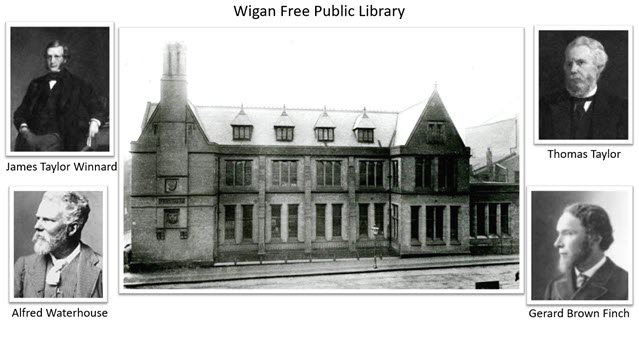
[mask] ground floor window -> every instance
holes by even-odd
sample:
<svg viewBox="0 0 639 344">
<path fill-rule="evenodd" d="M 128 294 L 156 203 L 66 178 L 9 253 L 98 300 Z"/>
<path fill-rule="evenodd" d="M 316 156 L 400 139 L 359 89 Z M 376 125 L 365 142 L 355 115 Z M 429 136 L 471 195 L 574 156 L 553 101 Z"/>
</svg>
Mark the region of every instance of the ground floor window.
<svg viewBox="0 0 639 344">
<path fill-rule="evenodd" d="M 458 241 L 459 239 L 459 216 L 460 206 L 450 206 L 450 240 L 453 241 Z"/>
<path fill-rule="evenodd" d="M 326 218 L 326 204 L 316 204 L 316 238 L 325 238 Z"/>
<path fill-rule="evenodd" d="M 368 204 L 359 204 L 359 235 L 360 237 L 364 236 L 368 236 Z"/>
<path fill-rule="evenodd" d="M 235 236 L 235 205 L 225 205 L 224 208 L 225 213 L 224 236 L 225 240 L 233 240 Z"/>
<path fill-rule="evenodd" d="M 242 228 L 243 240 L 252 240 L 253 228 L 253 205 L 242 205 L 243 216 L 242 217 Z"/>
<path fill-rule="evenodd" d="M 280 238 L 281 232 L 281 205 L 271 205 L 271 237 L 274 238 Z"/>
<path fill-rule="evenodd" d="M 288 207 L 288 237 L 291 238 L 297 238 L 298 236 L 298 204 L 289 204 Z"/>
<path fill-rule="evenodd" d="M 439 241 L 443 240 L 443 229 L 444 227 L 443 222 L 445 206 L 426 206 L 426 230 L 427 240 L 434 240 Z"/>
<path fill-rule="evenodd" d="M 504 203 L 500 204 L 501 209 L 500 210 L 501 231 L 502 234 L 510 234 L 509 227 L 509 204 L 507 203 Z"/>
<path fill-rule="evenodd" d="M 342 228 L 342 204 L 332 204 L 332 236 L 335 237 L 339 237 L 341 236 Z"/>
<path fill-rule="evenodd" d="M 419 240 L 419 215 L 421 206 L 411 206 L 411 239 L 418 240 Z"/>
</svg>

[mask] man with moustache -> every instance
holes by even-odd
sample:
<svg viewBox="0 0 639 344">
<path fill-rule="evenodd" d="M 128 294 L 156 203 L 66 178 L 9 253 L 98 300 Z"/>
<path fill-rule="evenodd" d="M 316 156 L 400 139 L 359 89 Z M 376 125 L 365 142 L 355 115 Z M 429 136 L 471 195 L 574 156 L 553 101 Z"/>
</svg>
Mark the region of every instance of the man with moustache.
<svg viewBox="0 0 639 344">
<path fill-rule="evenodd" d="M 15 262 L 14 277 L 14 297 L 19 298 L 99 298 L 103 297 L 102 274 L 102 257 L 80 240 L 82 230 L 88 218 L 90 210 L 88 200 L 83 196 L 75 192 L 45 192 L 36 214 L 35 233 L 33 237 L 35 254 L 21 257 Z"/>
<path fill-rule="evenodd" d="M 562 274 L 550 282 L 546 288 L 545 295 L 545 300 L 628 300 L 628 273 L 613 262 L 610 258 L 606 257 L 605 252 L 613 242 L 612 227 L 608 215 L 604 209 L 596 205 L 579 203 L 568 206 L 558 221 L 556 228 L 558 235 L 554 245 L 558 250 L 560 257 L 558 268 Z"/>
<path fill-rule="evenodd" d="M 91 86 L 87 83 L 71 73 L 66 68 L 71 58 L 68 46 L 57 40 L 47 44 L 44 53 L 45 63 L 48 73 L 31 81 L 21 104 L 14 113 L 13 122 L 19 133 L 15 142 L 15 151 L 79 151 L 91 146 L 92 140 L 99 131 L 100 126 L 106 121 L 100 98 L 95 95 Z"/>
<path fill-rule="evenodd" d="M 597 40 L 584 36 L 580 36 L 567 45 L 565 52 L 565 56 L 563 68 L 565 81 L 565 89 L 541 99 L 539 110 L 539 139 L 564 140 L 568 139 L 583 140 L 620 140 L 628 138 L 628 106 L 627 101 L 598 88 L 597 83 L 607 65 L 608 57 L 602 44 Z"/>
</svg>

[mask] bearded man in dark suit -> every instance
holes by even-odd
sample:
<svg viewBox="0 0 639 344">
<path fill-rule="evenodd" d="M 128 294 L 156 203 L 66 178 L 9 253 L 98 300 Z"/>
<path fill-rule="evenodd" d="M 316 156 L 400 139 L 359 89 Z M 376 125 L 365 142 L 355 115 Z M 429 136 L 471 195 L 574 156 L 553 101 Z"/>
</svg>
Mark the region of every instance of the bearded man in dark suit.
<svg viewBox="0 0 639 344">
<path fill-rule="evenodd" d="M 92 144 L 92 140 L 99 131 L 100 126 L 105 122 L 105 116 L 100 99 L 95 95 L 92 87 L 86 82 L 69 72 L 66 67 L 70 59 L 70 54 L 68 46 L 61 42 L 56 40 L 47 45 L 44 56 L 48 73 L 31 81 L 21 104 L 14 113 L 13 122 L 19 133 L 15 143 L 15 151 L 79 151 Z"/>
<path fill-rule="evenodd" d="M 539 139 L 544 140 L 623 140 L 628 139 L 628 105 L 627 101 L 598 88 L 597 83 L 606 66 L 608 57 L 602 44 L 598 41 L 585 36 L 580 36 L 567 45 L 565 52 L 565 58 L 563 67 L 565 80 L 565 89 L 540 99 L 539 116 Z"/>
<path fill-rule="evenodd" d="M 558 267 L 561 274 L 550 282 L 546 289 L 545 300 L 628 300 L 628 272 L 615 264 L 605 253 L 613 242 L 612 227 L 608 215 L 604 209 L 596 205 L 579 203 L 568 206 L 558 221 L 556 228 L 558 235 L 554 245 L 558 250 L 560 257 Z"/>
</svg>

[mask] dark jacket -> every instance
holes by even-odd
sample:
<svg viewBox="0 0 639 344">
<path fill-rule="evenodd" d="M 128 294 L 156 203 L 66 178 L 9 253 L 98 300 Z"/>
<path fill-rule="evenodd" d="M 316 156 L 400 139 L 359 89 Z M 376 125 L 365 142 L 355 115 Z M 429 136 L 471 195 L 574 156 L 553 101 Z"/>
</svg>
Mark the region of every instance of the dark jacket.
<svg viewBox="0 0 639 344">
<path fill-rule="evenodd" d="M 550 282 L 547 287 L 545 293 L 544 300 L 628 300 L 628 273 L 623 269 L 617 266 L 610 258 L 606 258 L 606 261 L 602 267 L 596 271 L 594 275 L 590 278 L 579 288 L 575 288 L 575 278 L 573 269 L 569 272 L 562 275 Z"/>
<path fill-rule="evenodd" d="M 623 140 L 628 139 L 628 101 L 598 90 L 587 112 L 585 120 L 589 121 L 589 132 L 585 139 L 600 140 Z M 539 139 L 558 140 L 562 140 L 577 139 L 571 136 L 572 122 L 572 109 L 573 105 L 570 97 L 566 90 L 541 98 L 539 106 Z"/>
<path fill-rule="evenodd" d="M 49 80 L 44 76 L 32 80 L 23 99 L 21 104 L 14 113 L 13 120 L 15 127 L 19 130 L 21 124 L 26 123 L 34 134 L 39 135 L 53 133 L 58 133 L 63 138 L 63 151 L 77 151 L 83 147 L 88 134 L 89 123 L 92 118 L 99 120 L 103 125 L 106 121 L 105 112 L 99 98 L 95 94 L 92 87 L 81 79 L 64 69 L 60 73 L 60 82 L 54 87 L 62 87 L 59 91 L 59 99 L 57 106 L 57 120 L 55 124 L 48 120 L 41 118 L 35 108 L 39 100 L 46 99 L 44 92 L 49 92 Z"/>
<path fill-rule="evenodd" d="M 19 298 L 43 298 L 46 284 L 46 277 L 48 260 L 50 259 L 48 255 L 34 255 L 20 257 L 15 263 L 14 274 L 14 297 Z M 74 259 L 79 259 L 79 265 L 78 287 L 74 296 L 76 298 L 100 298 L 103 296 L 102 275 L 102 257 L 85 244 L 81 242 L 81 250 L 79 255 Z"/>
</svg>

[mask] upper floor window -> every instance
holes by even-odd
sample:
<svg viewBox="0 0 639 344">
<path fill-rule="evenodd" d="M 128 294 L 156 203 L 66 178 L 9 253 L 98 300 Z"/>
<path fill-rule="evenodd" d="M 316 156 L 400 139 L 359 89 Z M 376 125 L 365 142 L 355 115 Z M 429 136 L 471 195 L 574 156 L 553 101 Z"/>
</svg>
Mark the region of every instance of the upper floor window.
<svg viewBox="0 0 639 344">
<path fill-rule="evenodd" d="M 383 186 L 383 161 L 360 161 L 359 167 L 360 165 L 359 174 L 360 179 L 359 186 L 379 187 Z"/>
<path fill-rule="evenodd" d="M 357 136 L 358 142 L 367 143 L 373 143 L 374 141 L 374 129 L 357 129 Z"/>
<path fill-rule="evenodd" d="M 438 191 L 450 191 L 456 189 L 456 160 L 452 157 L 434 157 L 416 158 L 415 163 L 415 186 L 427 188 Z"/>
<path fill-rule="evenodd" d="M 437 122 L 431 121 L 427 123 L 427 143 L 443 143 L 445 139 L 444 128 L 444 122 Z"/>
<path fill-rule="evenodd" d="M 318 141 L 325 141 L 330 142 L 334 141 L 334 128 L 315 128 L 316 132 Z"/>
<path fill-rule="evenodd" d="M 272 162 L 272 182 L 274 186 L 297 186 L 297 161 L 285 161 L 277 160 Z"/>
<path fill-rule="evenodd" d="M 252 181 L 252 161 L 248 160 L 226 160 L 226 185 L 231 186 L 250 186 Z"/>
<path fill-rule="evenodd" d="M 318 160 L 316 166 L 317 182 L 317 186 L 341 186 L 341 161 L 328 161 Z"/>
<path fill-rule="evenodd" d="M 293 141 L 294 133 L 294 127 L 275 127 L 276 136 L 276 140 L 279 141 Z"/>
<path fill-rule="evenodd" d="M 233 140 L 251 140 L 251 138 L 253 126 L 241 125 L 234 125 L 236 126 L 232 126 L 233 130 Z"/>
<path fill-rule="evenodd" d="M 397 160 L 392 160 L 391 172 L 392 180 L 392 187 L 398 187 L 399 185 L 399 161 Z"/>
<path fill-rule="evenodd" d="M 415 158 L 415 187 L 432 187 L 431 172 L 431 166 L 432 158 Z"/>
</svg>

